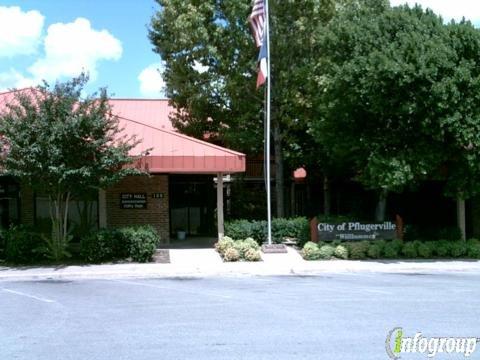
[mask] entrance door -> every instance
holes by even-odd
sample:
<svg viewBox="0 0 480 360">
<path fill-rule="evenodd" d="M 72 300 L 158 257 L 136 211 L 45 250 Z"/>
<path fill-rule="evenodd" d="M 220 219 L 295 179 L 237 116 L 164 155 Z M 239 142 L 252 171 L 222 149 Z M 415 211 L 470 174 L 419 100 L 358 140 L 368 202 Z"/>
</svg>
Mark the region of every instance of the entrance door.
<svg viewBox="0 0 480 360">
<path fill-rule="evenodd" d="M 183 176 L 170 176 L 169 182 L 170 194 L 170 227 L 173 237 L 177 231 L 186 231 L 188 235 L 201 236 L 209 236 L 215 234 L 215 220 L 214 216 L 216 203 L 216 194 L 212 176 L 203 176 L 199 175 Z"/>
</svg>

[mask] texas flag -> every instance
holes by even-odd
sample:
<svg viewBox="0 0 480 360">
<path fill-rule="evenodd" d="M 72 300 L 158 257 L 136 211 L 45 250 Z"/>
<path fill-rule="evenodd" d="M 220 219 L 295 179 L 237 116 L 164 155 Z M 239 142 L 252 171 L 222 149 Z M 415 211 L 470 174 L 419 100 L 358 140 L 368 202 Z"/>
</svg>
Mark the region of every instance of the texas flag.
<svg viewBox="0 0 480 360">
<path fill-rule="evenodd" d="M 264 84 L 266 80 L 268 75 L 267 60 L 267 40 L 266 42 L 267 37 L 263 35 L 263 41 L 261 46 L 260 49 L 258 60 L 258 67 L 257 84 L 257 88 L 258 88 Z"/>
</svg>

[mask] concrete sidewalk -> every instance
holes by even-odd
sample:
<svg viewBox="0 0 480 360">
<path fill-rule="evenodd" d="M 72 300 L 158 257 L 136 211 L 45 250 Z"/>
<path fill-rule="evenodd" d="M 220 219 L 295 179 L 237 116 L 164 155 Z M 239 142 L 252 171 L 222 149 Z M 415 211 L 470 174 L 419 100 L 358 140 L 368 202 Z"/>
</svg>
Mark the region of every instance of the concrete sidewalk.
<svg viewBox="0 0 480 360">
<path fill-rule="evenodd" d="M 295 249 L 288 248 L 288 252 L 284 254 L 262 254 L 263 261 L 254 263 L 241 262 L 233 263 L 224 263 L 214 249 L 170 249 L 170 257 L 171 263 L 167 264 L 152 263 L 146 264 L 129 263 L 56 267 L 20 267 L 16 268 L 0 267 L 0 281 L 77 279 L 126 278 L 195 277 L 222 276 L 255 276 L 318 275 L 329 273 L 361 272 L 368 273 L 424 273 L 447 272 L 468 272 L 480 275 L 480 261 L 461 260 L 455 261 L 444 261 L 436 260 L 414 261 L 403 260 L 391 261 L 346 261 L 342 260 L 322 261 L 304 261 Z"/>
</svg>

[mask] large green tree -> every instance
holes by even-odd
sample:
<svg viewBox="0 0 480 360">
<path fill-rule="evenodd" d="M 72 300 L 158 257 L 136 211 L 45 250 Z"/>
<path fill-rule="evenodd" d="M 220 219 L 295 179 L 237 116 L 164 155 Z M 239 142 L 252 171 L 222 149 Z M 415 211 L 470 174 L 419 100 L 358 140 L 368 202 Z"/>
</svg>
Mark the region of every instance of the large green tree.
<svg viewBox="0 0 480 360">
<path fill-rule="evenodd" d="M 382 199 L 388 191 L 398 191 L 427 179 L 445 179 L 445 193 L 453 197 L 467 198 L 478 193 L 480 189 L 480 31 L 467 22 L 443 24 L 442 19 L 429 10 L 424 11 L 420 6 L 412 8 L 405 6 L 393 8 L 380 2 L 377 7 L 354 4 L 349 6 L 316 35 L 322 54 L 313 70 L 310 85 L 317 88 L 319 95 L 314 106 L 319 115 L 311 124 L 311 130 L 321 145 L 331 150 L 335 159 L 344 159 L 355 171 L 359 180 L 368 188 L 378 190 Z"/>
<path fill-rule="evenodd" d="M 256 90 L 255 86 L 257 50 L 254 45 L 247 18 L 251 10 L 251 0 L 218 1 L 214 0 L 156 0 L 161 8 L 152 18 L 149 36 L 155 50 L 161 57 L 165 65 L 166 94 L 179 111 L 173 118 L 174 125 L 182 132 L 201 138 L 206 134 L 217 137 L 223 143 L 252 155 L 262 152 L 264 134 L 263 117 L 264 89 Z M 271 13 L 272 113 L 273 140 L 275 159 L 277 217 L 283 215 L 284 156 L 290 166 L 309 165 L 305 163 L 309 158 L 297 156 L 305 150 L 306 155 L 313 146 L 313 139 L 306 131 L 311 112 L 305 105 L 308 101 L 306 91 L 316 90 L 305 86 L 305 77 L 309 76 L 309 68 L 318 55 L 313 34 L 333 17 L 339 5 L 350 1 L 330 0 L 285 0 L 270 1 Z"/>
<path fill-rule="evenodd" d="M 29 91 L 19 91 L 4 113 L 0 114 L 0 164 L 4 173 L 16 177 L 26 186 L 41 194 L 48 196 L 52 226 L 52 236 L 47 241 L 51 257 L 58 260 L 65 256 L 69 238 L 68 219 L 69 201 L 113 184 L 129 173 L 139 173 L 129 166 L 136 159 L 129 155 L 129 151 L 139 142 L 133 138 L 124 138 L 121 134 L 117 118 L 111 113 L 106 90 L 102 88 L 98 95 L 83 97 L 82 90 L 88 79 L 84 74 L 73 80 L 51 86 L 45 84 Z"/>
</svg>

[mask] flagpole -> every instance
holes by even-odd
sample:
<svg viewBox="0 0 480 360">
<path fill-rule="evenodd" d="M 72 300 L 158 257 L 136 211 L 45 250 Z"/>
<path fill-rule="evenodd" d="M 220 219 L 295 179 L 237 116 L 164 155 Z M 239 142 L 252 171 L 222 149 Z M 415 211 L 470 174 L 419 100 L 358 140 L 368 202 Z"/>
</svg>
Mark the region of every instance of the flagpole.
<svg viewBox="0 0 480 360">
<path fill-rule="evenodd" d="M 266 119 L 266 159 L 267 167 L 266 165 L 267 179 L 267 225 L 268 231 L 267 236 L 269 246 L 272 244 L 271 218 L 271 183 L 270 160 L 270 130 L 271 126 L 270 122 L 271 84 L 270 56 L 270 32 L 269 11 L 269 7 L 268 0 L 265 0 L 265 13 L 267 52 L 267 80 Z"/>
</svg>

